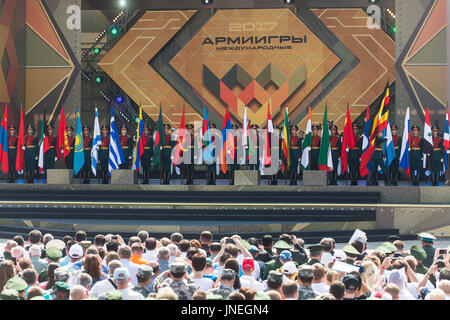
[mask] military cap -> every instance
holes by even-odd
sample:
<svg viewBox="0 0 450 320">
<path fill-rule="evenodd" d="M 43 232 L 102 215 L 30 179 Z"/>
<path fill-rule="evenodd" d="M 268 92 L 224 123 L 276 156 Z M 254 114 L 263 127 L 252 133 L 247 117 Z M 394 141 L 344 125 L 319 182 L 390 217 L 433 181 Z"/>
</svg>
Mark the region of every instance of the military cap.
<svg viewBox="0 0 450 320">
<path fill-rule="evenodd" d="M 356 290 L 356 289 L 360 288 L 361 284 L 360 281 L 355 275 L 351 274 L 346 274 L 342 280 L 342 281 L 345 286 L 346 289 Z"/>
<path fill-rule="evenodd" d="M 417 236 L 420 237 L 423 241 L 428 242 L 433 242 L 435 240 L 437 240 L 435 239 L 437 238 L 432 235 L 428 233 L 421 233 Z"/>
<path fill-rule="evenodd" d="M 397 240 L 401 240 L 401 238 L 395 235 L 390 235 L 392 236 L 389 236 L 387 240 L 392 243 Z"/>
<path fill-rule="evenodd" d="M 303 133 L 304 133 L 306 132 L 302 129 L 298 132 Z"/>
<path fill-rule="evenodd" d="M 70 291 L 70 286 L 65 282 L 58 281 L 56 282 L 55 283 L 53 289 L 54 292 L 64 292 L 69 293 Z"/>
<path fill-rule="evenodd" d="M 398 126 L 396 124 L 392 124 L 391 127 L 391 129 L 395 129 L 398 130 Z"/>
<path fill-rule="evenodd" d="M 420 245 L 416 244 L 414 244 L 410 249 L 410 254 L 417 260 L 424 260 L 427 258 L 427 254 L 425 250 Z"/>
<path fill-rule="evenodd" d="M 390 254 L 391 252 L 389 249 L 384 246 L 380 245 L 382 246 L 377 247 L 376 250 L 380 251 L 386 254 Z"/>
<path fill-rule="evenodd" d="M 9 127 L 7 128 L 12 129 L 16 129 L 17 130 L 16 126 L 14 125 L 9 125 Z"/>
<path fill-rule="evenodd" d="M 193 129 L 194 127 L 195 126 L 191 123 L 187 123 L 189 124 L 186 124 L 186 129 Z"/>
<path fill-rule="evenodd" d="M 298 126 L 294 124 L 290 126 L 290 129 L 295 128 L 298 132 Z"/>
<path fill-rule="evenodd" d="M 231 269 L 223 269 L 221 275 L 221 279 L 225 281 L 230 281 L 234 279 L 235 277 L 235 271 Z"/>
<path fill-rule="evenodd" d="M 28 300 L 47 300 L 42 296 L 35 296 L 30 299 Z"/>
<path fill-rule="evenodd" d="M 269 296 L 266 294 L 262 292 L 257 292 L 254 297 L 254 300 L 271 300 L 270 296 Z"/>
<path fill-rule="evenodd" d="M 105 300 L 123 300 L 122 293 L 118 290 L 113 290 L 108 292 L 107 292 L 105 296 Z"/>
<path fill-rule="evenodd" d="M 331 125 L 335 122 L 332 120 L 328 120 L 328 124 Z"/>
<path fill-rule="evenodd" d="M 174 263 L 170 264 L 170 271 L 173 273 L 184 273 L 186 271 L 186 267 L 185 263 L 181 262 L 172 262 Z"/>
<path fill-rule="evenodd" d="M 34 131 L 34 129 L 33 125 L 29 124 L 26 126 L 26 130 L 27 129 L 31 127 Z"/>
<path fill-rule="evenodd" d="M 352 127 L 354 129 L 356 129 L 354 128 L 359 129 L 359 127 L 355 122 L 354 124 L 353 122 Z"/>
<path fill-rule="evenodd" d="M 304 278 L 313 278 L 313 270 L 312 266 L 304 264 L 305 265 L 300 266 L 298 270 L 298 276 Z"/>
<path fill-rule="evenodd" d="M 54 247 L 60 250 L 64 249 L 66 245 L 65 245 L 64 241 L 63 241 L 59 239 L 54 239 L 46 243 L 45 248 L 47 249 L 53 247 Z"/>
<path fill-rule="evenodd" d="M 306 248 L 309 250 L 315 252 L 324 250 L 323 249 L 323 245 L 321 244 L 312 244 L 314 245 L 310 245 Z"/>
<path fill-rule="evenodd" d="M 283 274 L 274 270 L 269 271 L 268 280 L 275 283 L 280 283 L 280 285 L 283 281 Z"/>
<path fill-rule="evenodd" d="M 420 127 L 416 125 L 414 125 L 410 128 L 413 130 L 418 129 L 416 130 L 420 131 Z"/>
<path fill-rule="evenodd" d="M 290 245 L 286 242 L 282 240 L 277 241 L 274 245 L 273 248 L 281 250 L 289 250 L 291 249 Z"/>
<path fill-rule="evenodd" d="M 83 126 L 83 130 L 87 129 L 87 130 L 91 131 L 90 130 L 89 126 L 85 125 Z"/>
<path fill-rule="evenodd" d="M 137 269 L 137 275 L 140 277 L 145 278 L 149 278 L 153 276 L 153 269 L 151 266 L 145 265 L 140 265 Z"/>
<path fill-rule="evenodd" d="M 239 125 L 237 124 L 232 124 L 231 127 L 234 128 L 238 129 L 239 127 Z"/>
<path fill-rule="evenodd" d="M 128 127 L 125 125 L 122 125 L 121 128 L 122 129 L 126 128 L 124 129 L 128 130 Z"/>
<path fill-rule="evenodd" d="M 69 273 L 67 269 L 61 268 L 56 268 L 54 272 L 54 277 L 55 281 L 60 281 L 64 282 L 68 280 L 69 278 Z"/>
<path fill-rule="evenodd" d="M 47 129 L 50 128 L 54 129 L 54 126 L 50 124 L 46 126 Z"/>
<path fill-rule="evenodd" d="M 58 261 L 62 256 L 62 251 L 59 249 L 55 247 L 51 247 L 46 249 L 46 254 L 48 258 L 54 261 Z"/>
<path fill-rule="evenodd" d="M 19 292 L 24 290 L 27 288 L 27 284 L 22 278 L 18 277 L 14 277 L 10 279 L 9 279 L 6 284 L 6 289 L 13 289 L 18 291 Z"/>
<path fill-rule="evenodd" d="M 217 295 L 211 294 L 206 296 L 206 300 L 224 300 L 222 296 L 221 295 Z"/>
<path fill-rule="evenodd" d="M 320 126 L 321 125 L 316 124 L 312 125 L 312 129 L 316 128 L 316 129 L 320 130 Z"/>
<path fill-rule="evenodd" d="M 382 246 L 387 248 L 390 252 L 391 253 L 393 253 L 397 251 L 397 247 L 390 242 L 386 242 L 382 243 Z"/>
<path fill-rule="evenodd" d="M 252 129 L 259 129 L 259 126 L 257 124 L 253 124 L 249 127 Z"/>
<path fill-rule="evenodd" d="M 20 300 L 18 291 L 13 289 L 4 289 L 0 294 L 0 300 Z"/>
<path fill-rule="evenodd" d="M 434 126 L 433 125 L 431 129 L 433 130 L 431 131 L 439 131 L 439 127 L 435 125 Z"/>
<path fill-rule="evenodd" d="M 356 256 L 360 254 L 356 249 L 356 248 L 351 245 L 345 245 L 342 250 L 343 250 L 344 253 L 346 253 L 346 255 L 351 256 Z"/>
<path fill-rule="evenodd" d="M 74 131 L 74 128 L 72 126 L 68 126 L 66 127 L 68 131 L 70 129 L 72 131 Z"/>
<path fill-rule="evenodd" d="M 329 126 L 329 130 L 333 129 L 332 128 L 336 129 L 337 132 L 338 130 L 338 129 L 337 125 L 333 124 Z"/>
<path fill-rule="evenodd" d="M 101 128 L 102 130 L 105 129 L 109 130 L 109 127 L 107 125 L 103 125 Z"/>
<path fill-rule="evenodd" d="M 167 123 L 163 124 L 164 129 L 166 127 L 170 129 L 171 127 L 171 125 Z"/>
</svg>

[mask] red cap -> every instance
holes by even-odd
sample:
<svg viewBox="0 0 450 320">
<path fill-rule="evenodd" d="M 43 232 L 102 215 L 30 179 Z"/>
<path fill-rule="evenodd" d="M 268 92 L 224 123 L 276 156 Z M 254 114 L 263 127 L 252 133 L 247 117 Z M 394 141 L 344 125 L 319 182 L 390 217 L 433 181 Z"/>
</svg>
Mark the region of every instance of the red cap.
<svg viewBox="0 0 450 320">
<path fill-rule="evenodd" d="M 253 259 L 244 259 L 242 265 L 242 269 L 246 271 L 249 271 L 254 269 L 255 265 L 255 263 Z"/>
</svg>

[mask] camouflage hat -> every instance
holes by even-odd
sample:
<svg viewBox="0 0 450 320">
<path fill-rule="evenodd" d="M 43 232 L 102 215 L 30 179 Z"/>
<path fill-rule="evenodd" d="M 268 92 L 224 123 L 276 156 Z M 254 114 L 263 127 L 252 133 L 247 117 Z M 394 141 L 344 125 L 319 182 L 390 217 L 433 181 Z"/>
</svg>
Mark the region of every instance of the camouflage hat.
<svg viewBox="0 0 450 320">
<path fill-rule="evenodd" d="M 35 296 L 30 299 L 28 300 L 47 300 L 42 296 Z"/>
<path fill-rule="evenodd" d="M 360 254 L 358 250 L 354 247 L 351 245 L 345 245 L 342 250 L 346 253 L 347 256 L 356 256 Z"/>
<path fill-rule="evenodd" d="M 170 264 L 170 271 L 173 273 L 184 273 L 186 271 L 186 267 L 185 263 L 181 262 L 172 262 L 174 263 Z"/>
<path fill-rule="evenodd" d="M 397 247 L 390 242 L 385 242 L 381 245 L 386 248 L 391 252 L 389 253 L 393 253 L 397 251 Z"/>
<path fill-rule="evenodd" d="M 13 289 L 4 289 L 0 294 L 0 300 L 20 300 L 18 291 Z"/>
<path fill-rule="evenodd" d="M 68 270 L 61 268 L 56 268 L 54 272 L 54 277 L 55 281 L 59 281 L 64 282 L 68 280 L 69 278 L 69 274 Z"/>
<path fill-rule="evenodd" d="M 58 281 L 56 282 L 55 283 L 53 289 L 54 292 L 58 292 L 69 293 L 70 291 L 70 286 L 65 282 Z"/>
<path fill-rule="evenodd" d="M 234 279 L 235 277 L 235 271 L 231 269 L 223 269 L 222 273 L 221 274 L 221 279 L 225 281 L 230 281 Z"/>
<path fill-rule="evenodd" d="M 282 240 L 277 241 L 274 245 L 273 248 L 283 250 L 289 250 L 291 249 L 290 245 L 286 242 Z"/>
<path fill-rule="evenodd" d="M 153 269 L 151 266 L 145 265 L 140 265 L 137 269 L 137 276 L 144 278 L 149 278 L 153 276 Z"/>
<path fill-rule="evenodd" d="M 122 293 L 118 290 L 113 290 L 108 292 L 107 292 L 105 296 L 105 300 L 123 300 Z"/>
<path fill-rule="evenodd" d="M 6 284 L 6 289 L 11 289 L 15 290 L 19 292 L 24 290 L 26 289 L 28 285 L 27 284 L 22 278 L 18 277 L 14 277 L 14 278 L 9 279 Z"/>
<path fill-rule="evenodd" d="M 389 254 L 391 253 L 389 249 L 383 246 L 380 246 L 375 249 L 382 252 L 382 253 Z"/>
<path fill-rule="evenodd" d="M 425 260 L 427 256 L 427 254 L 426 252 L 420 245 L 416 244 L 410 248 L 410 254 L 417 260 Z"/>
<path fill-rule="evenodd" d="M 270 281 L 276 283 L 282 284 L 283 280 L 283 274 L 279 272 L 272 270 L 269 273 L 268 277 L 268 281 Z"/>
<path fill-rule="evenodd" d="M 217 295 L 211 294 L 206 296 L 206 300 L 224 300 L 222 296 L 221 295 Z"/>
<path fill-rule="evenodd" d="M 46 254 L 48 258 L 54 261 L 58 261 L 62 256 L 62 254 L 61 250 L 56 247 L 51 247 L 47 249 L 46 250 Z"/>
<path fill-rule="evenodd" d="M 298 276 L 304 278 L 313 278 L 313 270 L 312 266 L 308 265 L 305 264 L 305 265 L 300 266 L 298 270 Z"/>
</svg>

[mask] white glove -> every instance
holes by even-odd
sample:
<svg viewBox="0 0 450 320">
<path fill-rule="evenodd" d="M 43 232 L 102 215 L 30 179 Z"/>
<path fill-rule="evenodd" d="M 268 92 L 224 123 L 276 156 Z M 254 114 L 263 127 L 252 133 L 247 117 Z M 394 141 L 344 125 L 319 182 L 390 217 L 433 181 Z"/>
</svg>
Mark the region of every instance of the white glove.
<svg viewBox="0 0 450 320">
<path fill-rule="evenodd" d="M 55 157 L 55 161 L 59 160 L 57 159 L 59 158 Z"/>
<path fill-rule="evenodd" d="M 162 149 L 162 145 L 160 148 L 161 152 L 163 148 Z"/>
<path fill-rule="evenodd" d="M 64 150 L 61 150 L 61 154 L 64 154 Z"/>
<path fill-rule="evenodd" d="M 26 150 L 26 147 L 24 146 L 22 146 L 22 150 Z"/>
<path fill-rule="evenodd" d="M 35 157 L 35 160 L 38 160 L 38 157 Z"/>
<path fill-rule="evenodd" d="M 408 151 L 411 151 L 411 148 L 409 148 Z"/>
<path fill-rule="evenodd" d="M 347 146 L 346 151 L 347 152 L 349 152 L 349 148 Z"/>
<path fill-rule="evenodd" d="M 441 159 L 441 163 L 445 162 L 444 161 L 444 159 Z"/>
</svg>

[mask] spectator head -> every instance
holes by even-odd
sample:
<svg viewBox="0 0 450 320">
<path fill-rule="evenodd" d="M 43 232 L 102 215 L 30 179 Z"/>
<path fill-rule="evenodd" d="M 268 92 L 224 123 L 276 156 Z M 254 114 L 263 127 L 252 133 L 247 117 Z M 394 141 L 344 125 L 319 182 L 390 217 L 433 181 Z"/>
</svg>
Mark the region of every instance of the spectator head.
<svg viewBox="0 0 450 320">
<path fill-rule="evenodd" d="M 80 285 L 75 285 L 72 289 L 71 287 L 70 294 L 71 300 L 82 300 L 88 298 L 89 296 L 88 290 L 84 286 Z"/>
<path fill-rule="evenodd" d="M 221 247 L 220 243 L 216 242 L 212 242 L 210 246 L 210 250 L 211 254 L 216 255 L 220 252 L 221 248 Z"/>
<path fill-rule="evenodd" d="M 303 265 L 299 267 L 298 274 L 298 280 L 300 283 L 298 284 L 302 285 L 307 286 L 311 284 L 313 279 L 314 274 L 312 266 L 307 265 Z"/>
<path fill-rule="evenodd" d="M 262 241 L 263 247 L 267 249 L 271 249 L 273 245 L 274 241 L 273 242 L 273 237 L 270 235 L 264 235 L 262 239 Z"/>
<path fill-rule="evenodd" d="M 183 235 L 180 233 L 173 233 L 170 238 L 171 243 L 178 244 L 183 240 Z"/>
<path fill-rule="evenodd" d="M 120 261 L 120 258 L 117 252 L 113 251 L 109 252 L 108 253 L 106 256 L 105 261 L 107 265 L 112 261 L 115 260 Z"/>
<path fill-rule="evenodd" d="M 67 282 L 69 279 L 69 274 L 68 270 L 60 267 L 56 268 L 53 273 L 54 275 L 54 279 L 55 283 L 58 282 Z"/>
<path fill-rule="evenodd" d="M 440 281 L 445 280 L 450 280 L 450 270 L 446 268 L 444 269 L 442 269 L 439 273 L 439 277 Z"/>
<path fill-rule="evenodd" d="M 445 292 L 442 290 L 438 288 L 436 288 L 432 290 L 427 295 L 425 298 L 425 300 L 445 300 Z"/>
<path fill-rule="evenodd" d="M 183 262 L 176 262 L 174 261 L 170 266 L 170 273 L 173 279 L 176 280 L 181 280 L 184 278 L 186 271 L 186 264 Z"/>
<path fill-rule="evenodd" d="M 22 271 L 22 278 L 27 284 L 29 286 L 35 285 L 37 280 L 37 275 L 35 270 L 33 269 L 29 268 Z"/>
<path fill-rule="evenodd" d="M 162 239 L 161 237 L 160 242 L 163 247 L 165 247 L 171 243 L 171 240 L 165 237 L 163 238 Z"/>
<path fill-rule="evenodd" d="M 132 254 L 131 252 L 131 248 L 129 246 L 123 245 L 119 247 L 118 254 L 121 260 L 122 259 L 128 260 L 130 259 Z"/>
<path fill-rule="evenodd" d="M 222 271 L 220 278 L 223 285 L 227 285 L 231 287 L 233 287 L 235 280 L 235 276 L 236 274 L 234 270 L 232 269 L 224 268 Z"/>
<path fill-rule="evenodd" d="M 153 268 L 147 265 L 140 265 L 137 269 L 137 275 L 136 273 L 138 283 L 144 285 L 142 286 L 147 287 L 149 284 L 152 278 L 153 274 Z"/>
<path fill-rule="evenodd" d="M 439 281 L 438 288 L 445 292 L 446 297 L 450 297 L 450 280 L 444 280 L 440 279 Z"/>
<path fill-rule="evenodd" d="M 181 240 L 183 241 L 180 241 L 179 246 L 180 251 L 185 253 L 186 252 L 188 251 L 191 245 L 190 246 L 190 241 L 185 239 Z"/>
<path fill-rule="evenodd" d="M 258 239 L 257 239 L 253 237 L 251 238 L 250 238 L 247 240 L 250 245 L 253 246 L 258 247 L 260 243 L 259 243 Z"/>
<path fill-rule="evenodd" d="M 201 248 L 201 244 L 200 241 L 199 241 L 195 239 L 194 239 L 190 241 L 191 245 L 191 247 L 197 248 L 197 249 Z"/>
<path fill-rule="evenodd" d="M 344 298 L 346 289 L 344 283 L 340 281 L 334 281 L 330 286 L 329 293 L 330 293 L 334 296 L 336 300 L 341 300 Z"/>
<path fill-rule="evenodd" d="M 94 245 L 98 247 L 103 247 L 105 245 L 106 241 L 106 237 L 102 234 L 99 234 L 94 237 Z"/>
<path fill-rule="evenodd" d="M 18 246 L 20 246 L 24 247 L 25 242 L 23 237 L 21 235 L 17 235 L 13 237 L 12 240 L 16 242 Z"/>
<path fill-rule="evenodd" d="M 130 275 L 128 269 L 123 267 L 121 267 L 115 269 L 113 279 L 114 277 L 114 282 L 116 283 L 119 288 L 127 287 L 130 280 Z"/>
<path fill-rule="evenodd" d="M 3 289 L 9 279 L 13 278 L 15 275 L 15 270 L 14 263 L 9 260 L 5 260 L 0 262 L 0 288 Z"/>
<path fill-rule="evenodd" d="M 206 292 L 200 289 L 198 290 L 194 293 L 192 297 L 194 301 L 195 300 L 206 300 Z"/>
<path fill-rule="evenodd" d="M 356 240 L 352 242 L 351 245 L 352 246 L 357 250 L 360 254 L 364 252 L 365 248 L 365 244 L 362 241 Z"/>
<path fill-rule="evenodd" d="M 32 230 L 28 235 L 28 240 L 30 243 L 31 244 L 39 244 L 41 240 L 42 236 L 42 233 L 38 230 Z"/>
<path fill-rule="evenodd" d="M 192 256 L 198 253 L 199 253 L 199 249 L 195 247 L 193 247 L 191 246 L 186 253 L 186 258 L 190 260 L 192 260 Z"/>
<path fill-rule="evenodd" d="M 294 262 L 290 261 L 283 265 L 282 270 L 283 275 L 284 275 L 289 279 L 293 280 L 297 271 L 297 268 Z"/>
<path fill-rule="evenodd" d="M 206 256 L 200 253 L 196 253 L 192 258 L 192 269 L 197 272 L 201 272 L 205 269 L 206 263 Z"/>
<path fill-rule="evenodd" d="M 68 254 L 70 259 L 73 261 L 77 261 L 83 258 L 83 254 L 84 255 L 82 246 L 76 243 L 70 247 L 69 254 Z"/>
<path fill-rule="evenodd" d="M 294 281 L 288 281 L 283 284 L 282 285 L 281 289 L 284 297 L 289 299 L 293 299 L 298 300 L 298 284 Z"/>
<path fill-rule="evenodd" d="M 322 254 L 323 250 L 323 246 L 320 244 L 316 244 L 318 245 L 312 245 L 308 246 L 309 254 L 310 259 L 316 259 L 320 261 L 321 259 Z"/>
<path fill-rule="evenodd" d="M 332 294 L 328 293 L 323 293 L 319 295 L 313 300 L 336 300 L 336 299 Z"/>
<path fill-rule="evenodd" d="M 254 300 L 256 293 L 256 291 L 252 289 L 248 288 L 242 287 L 239 290 L 239 292 L 243 294 L 245 296 L 245 300 Z"/>
<path fill-rule="evenodd" d="M 157 242 L 155 238 L 154 237 L 150 237 L 146 239 L 144 244 L 147 251 L 153 251 L 155 250 L 157 246 Z"/>
<path fill-rule="evenodd" d="M 23 270 L 29 268 L 35 269 L 30 259 L 26 258 L 21 258 L 17 263 L 20 267 Z"/>
<path fill-rule="evenodd" d="M 81 230 L 80 230 L 75 233 L 75 240 L 78 244 L 79 243 L 83 241 L 86 241 L 87 239 L 87 235 L 85 231 Z"/>
<path fill-rule="evenodd" d="M 15 247 L 18 246 L 17 242 L 13 240 L 8 240 L 6 244 L 5 249 L 6 252 L 10 252 L 11 254 L 11 250 Z"/>
<path fill-rule="evenodd" d="M 229 253 L 233 258 L 237 258 L 237 257 L 239 254 L 239 250 L 237 246 L 232 244 L 227 244 L 224 250 L 224 252 Z"/>
<path fill-rule="evenodd" d="M 226 263 L 225 262 L 231 258 L 231 255 L 228 253 L 223 253 L 219 258 L 219 265 L 222 266 Z"/>
<path fill-rule="evenodd" d="M 47 233 L 43 236 L 42 240 L 44 245 L 46 244 L 50 241 L 54 239 L 53 235 L 49 233 Z"/>
<path fill-rule="evenodd" d="M 327 284 L 330 285 L 334 282 L 339 280 L 339 273 L 336 271 L 328 268 L 326 276 Z"/>
<path fill-rule="evenodd" d="M 138 232 L 137 237 L 139 238 L 141 243 L 144 243 L 149 237 L 149 233 L 147 232 L 148 231 L 142 230 Z"/>
<path fill-rule="evenodd" d="M 67 246 L 67 244 L 68 242 L 73 240 L 72 236 L 68 235 L 65 235 L 62 240 Z"/>
<path fill-rule="evenodd" d="M 247 258 L 243 260 L 242 265 L 242 269 L 245 275 L 250 275 L 254 272 L 255 268 L 255 261 L 252 259 Z"/>
<path fill-rule="evenodd" d="M 118 241 L 114 239 L 109 241 L 106 244 L 106 250 L 109 252 L 113 251 L 117 253 L 120 245 Z"/>
<path fill-rule="evenodd" d="M 92 245 L 90 246 L 86 249 L 85 256 L 86 254 L 86 256 L 90 254 L 97 255 L 99 256 L 99 250 L 96 246 Z"/>
<path fill-rule="evenodd" d="M 41 251 L 42 251 L 39 245 L 32 245 L 29 249 L 29 254 L 30 258 L 35 257 L 35 256 L 40 258 L 41 256 Z"/>
<path fill-rule="evenodd" d="M 283 277 L 282 273 L 272 270 L 269 273 L 267 280 L 267 286 L 269 290 L 272 290 L 279 291 L 283 283 Z"/>
<path fill-rule="evenodd" d="M 323 245 L 323 251 L 326 252 L 330 252 L 333 248 L 333 239 L 329 238 L 323 238 L 319 243 Z"/>
<path fill-rule="evenodd" d="M 164 287 L 160 289 L 159 288 L 156 298 L 158 300 L 178 300 L 178 296 L 177 295 L 172 288 L 168 287 Z"/>
<path fill-rule="evenodd" d="M 52 290 L 53 291 L 54 299 L 55 300 L 69 300 L 70 294 L 70 287 L 67 283 L 63 282 L 56 282 Z"/>
<path fill-rule="evenodd" d="M 16 261 L 20 260 L 24 255 L 26 251 L 25 250 L 22 246 L 15 246 L 11 251 L 11 256 L 16 259 Z"/>
<path fill-rule="evenodd" d="M 55 270 L 59 268 L 59 266 L 57 263 L 53 262 L 52 262 L 48 264 L 47 269 L 48 280 L 46 285 L 45 289 L 48 290 L 52 288 L 55 282 Z"/>
<path fill-rule="evenodd" d="M 86 289 L 89 290 L 93 282 L 92 276 L 85 272 L 84 272 L 82 273 L 81 273 L 77 280 L 77 284 L 82 286 Z"/>
<path fill-rule="evenodd" d="M 200 240 L 201 244 L 205 244 L 210 245 L 212 243 L 213 239 L 213 234 L 209 231 L 203 231 L 200 235 Z"/>
<path fill-rule="evenodd" d="M 175 244 L 170 244 L 166 247 L 170 250 L 169 251 L 170 256 L 177 256 L 178 250 L 178 246 Z"/>
<path fill-rule="evenodd" d="M 393 301 L 394 300 L 398 300 L 399 298 L 400 290 L 398 286 L 396 284 L 392 283 L 388 283 L 384 288 L 383 290 L 391 295 Z"/>
<path fill-rule="evenodd" d="M 141 256 L 143 253 L 144 249 L 143 245 L 139 242 L 136 242 L 131 245 L 131 251 L 132 255 L 137 255 Z"/>
<path fill-rule="evenodd" d="M 325 282 L 325 281 L 327 270 L 323 265 L 319 263 L 315 263 L 312 267 L 313 267 L 313 281 L 318 282 Z"/>
<path fill-rule="evenodd" d="M 356 292 L 360 290 L 361 286 L 361 279 L 352 274 L 347 274 L 342 280 L 345 286 L 345 292 L 347 297 L 351 298 L 355 296 Z"/>
<path fill-rule="evenodd" d="M 404 247 L 405 245 L 403 241 L 401 240 L 395 240 L 393 243 L 396 248 L 397 248 L 397 252 L 402 253 L 404 251 Z"/>
<path fill-rule="evenodd" d="M 29 288 L 27 292 L 27 300 L 30 300 L 35 297 L 39 297 L 37 296 L 43 297 L 44 292 L 41 288 L 37 286 L 32 286 L 34 287 Z"/>
<path fill-rule="evenodd" d="M 279 255 L 279 257 L 280 261 L 284 264 L 288 262 L 292 261 L 292 253 L 288 250 L 283 250 Z"/>
<path fill-rule="evenodd" d="M 152 267 L 153 271 L 153 277 L 155 277 L 159 274 L 160 270 L 160 267 L 158 262 L 156 261 L 151 261 L 147 264 L 151 267 Z"/>
<path fill-rule="evenodd" d="M 122 267 L 122 263 L 120 261 L 116 260 L 113 260 L 108 263 L 108 269 L 110 277 L 111 278 L 113 278 L 114 277 L 114 273 L 116 269 Z"/>
<path fill-rule="evenodd" d="M 245 300 L 245 296 L 241 293 L 236 291 L 231 293 L 230 293 L 227 299 L 228 300 Z"/>
<path fill-rule="evenodd" d="M 163 247 L 159 249 L 157 256 L 158 260 L 161 260 L 168 261 L 170 256 L 170 252 L 168 248 L 167 247 Z"/>
<path fill-rule="evenodd" d="M 289 244 L 290 246 L 293 245 L 293 241 L 291 236 L 287 234 L 282 234 L 281 236 L 280 234 L 279 241 L 283 241 Z"/>
<path fill-rule="evenodd" d="M 271 300 L 282 300 L 281 296 L 279 292 L 274 290 L 270 290 L 266 292 L 267 293 L 265 294 L 269 296 Z"/>
</svg>

